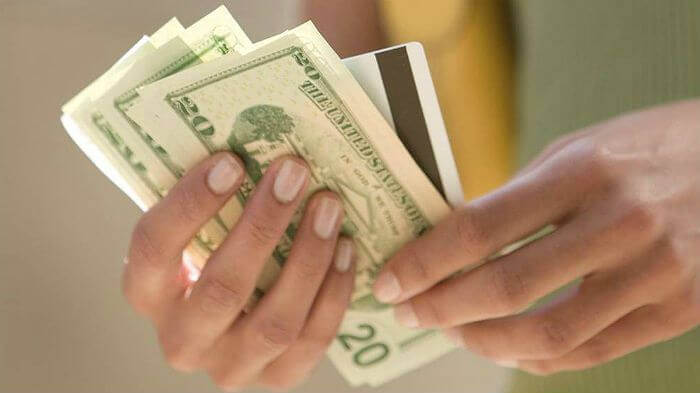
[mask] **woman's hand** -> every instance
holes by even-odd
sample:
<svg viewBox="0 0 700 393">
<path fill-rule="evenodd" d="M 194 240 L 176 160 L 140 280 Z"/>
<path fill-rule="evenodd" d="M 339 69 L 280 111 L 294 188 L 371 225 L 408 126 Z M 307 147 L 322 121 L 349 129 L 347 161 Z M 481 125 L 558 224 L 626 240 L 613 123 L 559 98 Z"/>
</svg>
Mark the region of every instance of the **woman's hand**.
<svg viewBox="0 0 700 393">
<path fill-rule="evenodd" d="M 544 153 L 506 185 L 458 210 L 427 234 L 404 247 L 390 260 L 373 287 L 378 300 L 397 304 L 396 318 L 407 326 L 447 328 L 446 334 L 472 351 L 506 365 L 512 365 L 537 374 L 587 368 L 621 356 L 642 347 L 680 335 L 700 324 L 700 99 L 629 114 L 566 137 L 552 144 Z M 485 258 L 507 245 L 549 224 L 556 224 L 557 231 L 514 252 L 478 266 Z M 580 282 L 542 308 L 521 312 L 540 298 L 580 278 Z M 451 276 L 465 267 L 471 270 Z"/>
<path fill-rule="evenodd" d="M 353 248 L 350 239 L 337 239 L 343 215 L 342 204 L 331 192 L 320 192 L 310 199 L 295 238 L 292 250 L 276 283 L 249 314 L 241 312 L 254 290 L 257 279 L 301 201 L 308 183 L 309 171 L 301 160 L 287 156 L 275 161 L 258 184 L 242 215 L 223 243 L 211 256 L 196 283 L 187 280 L 182 261 L 183 251 L 202 226 L 214 216 L 240 185 L 245 172 L 239 160 L 229 153 L 219 153 L 209 158 L 188 172 L 163 200 L 144 215 L 134 231 L 123 281 L 124 294 L 134 307 L 153 321 L 167 360 L 175 369 L 186 370 L 205 369 L 219 386 L 226 390 L 236 390 L 255 382 L 274 389 L 286 389 L 302 381 L 320 359 L 334 337 L 350 298 L 353 285 Z"/>
</svg>

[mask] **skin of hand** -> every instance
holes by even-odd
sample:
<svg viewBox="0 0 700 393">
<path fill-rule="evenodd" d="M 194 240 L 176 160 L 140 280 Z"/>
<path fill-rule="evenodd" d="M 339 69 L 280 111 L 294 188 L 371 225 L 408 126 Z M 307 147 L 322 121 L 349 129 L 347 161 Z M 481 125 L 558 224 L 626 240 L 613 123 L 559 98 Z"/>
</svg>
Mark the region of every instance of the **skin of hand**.
<svg viewBox="0 0 700 393">
<path fill-rule="evenodd" d="M 700 100 L 688 100 L 621 116 L 559 139 L 503 187 L 460 208 L 426 234 L 400 249 L 377 277 L 373 292 L 380 301 L 396 304 L 395 317 L 406 326 L 440 328 L 459 345 L 498 363 L 541 375 L 593 367 L 649 345 L 676 337 L 700 324 Z M 502 257 L 484 262 L 489 255 L 549 224 L 557 226 L 554 232 Z M 530 307 L 534 302 L 568 284 L 563 293 L 541 307 Z"/>
<path fill-rule="evenodd" d="M 229 153 L 222 152 L 211 156 L 189 171 L 158 204 L 143 215 L 134 230 L 123 278 L 123 292 L 136 310 L 148 317 L 156 328 L 161 346 L 169 364 L 181 371 L 205 370 L 219 387 L 230 392 L 255 384 L 274 390 L 285 390 L 299 384 L 323 356 L 328 345 L 332 342 L 349 302 L 353 286 L 354 248 L 350 239 L 339 237 L 339 229 L 344 214 L 340 200 L 331 192 L 321 191 L 309 199 L 287 260 L 273 286 L 249 313 L 242 311 L 254 290 L 257 279 L 302 200 L 309 181 L 309 169 L 301 159 L 284 156 L 271 164 L 248 201 L 240 218 L 222 243 L 211 255 L 197 281 L 191 281 L 183 264 L 183 252 L 202 226 L 216 214 L 240 186 L 244 177 L 244 167 L 238 158 Z"/>
<path fill-rule="evenodd" d="M 384 34 L 381 27 L 379 3 L 375 0 L 302 0 L 300 9 L 304 19 L 311 19 L 339 56 L 344 57 L 352 56 L 381 48 L 386 46 Z"/>
</svg>

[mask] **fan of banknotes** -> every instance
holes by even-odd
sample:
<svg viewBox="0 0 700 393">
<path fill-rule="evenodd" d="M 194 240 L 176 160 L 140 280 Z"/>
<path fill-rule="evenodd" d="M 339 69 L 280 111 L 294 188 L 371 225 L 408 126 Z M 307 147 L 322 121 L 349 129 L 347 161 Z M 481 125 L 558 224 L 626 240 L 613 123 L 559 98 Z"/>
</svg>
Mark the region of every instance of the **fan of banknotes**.
<svg viewBox="0 0 700 393">
<path fill-rule="evenodd" d="M 310 22 L 257 43 L 252 43 L 225 7 L 221 7 L 186 29 L 174 18 L 149 37 L 144 37 L 106 72 L 63 106 L 62 122 L 72 138 L 103 172 L 144 211 L 159 201 L 189 167 L 216 151 L 230 150 L 243 157 L 250 170 L 244 186 L 200 232 L 190 247 L 192 262 L 200 268 L 233 226 L 260 174 L 274 158 L 288 153 L 302 157 L 311 165 L 312 183 L 309 193 L 325 187 L 339 194 L 347 211 L 342 231 L 354 239 L 358 252 L 356 285 L 351 305 L 328 355 L 337 369 L 352 385 L 367 384 L 376 386 L 431 361 L 453 348 L 438 331 L 408 329 L 396 323 L 390 308 L 377 302 L 371 294 L 371 283 L 386 259 L 407 241 L 419 235 L 448 212 L 448 206 L 405 149 L 396 135 L 323 37 Z M 256 297 L 262 296 L 279 272 L 291 239 L 283 238 L 257 285 Z"/>
</svg>

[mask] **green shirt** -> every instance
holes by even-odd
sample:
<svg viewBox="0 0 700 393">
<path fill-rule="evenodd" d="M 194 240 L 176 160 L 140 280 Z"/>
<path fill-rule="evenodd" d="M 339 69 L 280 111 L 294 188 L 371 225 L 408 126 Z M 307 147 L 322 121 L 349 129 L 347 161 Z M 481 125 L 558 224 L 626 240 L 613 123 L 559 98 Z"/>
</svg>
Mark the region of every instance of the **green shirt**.
<svg viewBox="0 0 700 393">
<path fill-rule="evenodd" d="M 547 144 L 560 135 L 612 117 L 624 112 L 677 100 L 700 96 L 700 0 L 514 0 L 515 30 L 518 43 L 518 100 L 519 162 L 524 163 L 530 160 Z M 515 376 L 511 392 L 592 392 L 641 393 L 645 392 L 700 393 L 700 327 L 679 338 L 647 348 L 607 364 L 586 371 L 562 373 L 547 377 L 535 377 L 519 372 Z"/>
</svg>

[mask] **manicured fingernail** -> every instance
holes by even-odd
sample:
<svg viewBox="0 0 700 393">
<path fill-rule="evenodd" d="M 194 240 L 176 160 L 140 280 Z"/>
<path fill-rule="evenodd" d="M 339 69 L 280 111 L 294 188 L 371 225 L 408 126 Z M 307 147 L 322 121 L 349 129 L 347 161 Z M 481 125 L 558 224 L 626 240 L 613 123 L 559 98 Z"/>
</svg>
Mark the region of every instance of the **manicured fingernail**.
<svg viewBox="0 0 700 393">
<path fill-rule="evenodd" d="M 401 286 L 396 276 L 390 272 L 384 272 L 378 277 L 374 285 L 374 296 L 381 302 L 387 303 L 391 302 L 399 297 L 401 293 Z"/>
<path fill-rule="evenodd" d="M 317 236 L 322 239 L 329 239 L 335 230 L 341 211 L 341 207 L 340 203 L 337 199 L 329 197 L 323 197 L 318 206 L 315 213 L 313 229 Z"/>
<path fill-rule="evenodd" d="M 349 239 L 340 239 L 337 244 L 336 249 L 334 261 L 334 266 L 337 271 L 341 273 L 347 272 L 351 266 L 353 254 L 353 242 Z"/>
<path fill-rule="evenodd" d="M 394 314 L 397 321 L 401 324 L 407 327 L 413 328 L 418 327 L 419 323 L 417 316 L 410 302 L 406 302 L 398 305 L 395 307 Z"/>
<path fill-rule="evenodd" d="M 517 368 L 518 366 L 518 361 L 516 360 L 502 360 L 494 362 L 498 365 L 502 367 L 511 368 Z"/>
<path fill-rule="evenodd" d="M 238 162 L 232 157 L 228 155 L 225 155 L 210 169 L 207 178 L 207 184 L 212 192 L 218 195 L 222 195 L 230 192 L 233 187 L 243 173 L 243 170 Z"/>
<path fill-rule="evenodd" d="M 273 192 L 277 200 L 281 203 L 288 203 L 295 199 L 305 182 L 308 172 L 307 168 L 303 165 L 291 159 L 289 159 L 283 163 L 277 174 L 273 187 Z"/>
<path fill-rule="evenodd" d="M 460 347 L 465 347 L 464 339 L 462 333 L 456 328 L 449 328 L 444 330 L 444 332 L 445 336 L 457 346 Z"/>
</svg>

